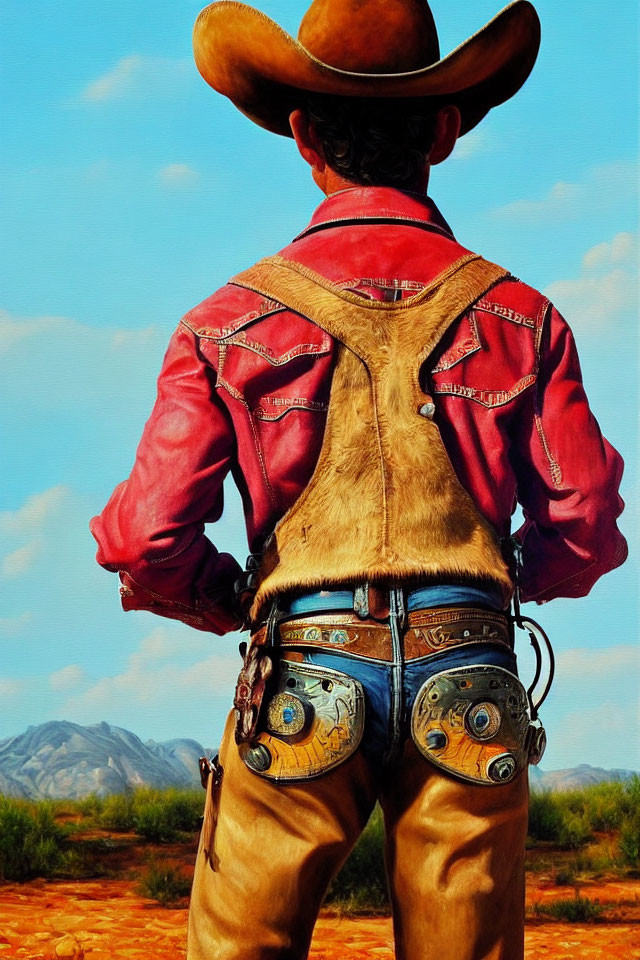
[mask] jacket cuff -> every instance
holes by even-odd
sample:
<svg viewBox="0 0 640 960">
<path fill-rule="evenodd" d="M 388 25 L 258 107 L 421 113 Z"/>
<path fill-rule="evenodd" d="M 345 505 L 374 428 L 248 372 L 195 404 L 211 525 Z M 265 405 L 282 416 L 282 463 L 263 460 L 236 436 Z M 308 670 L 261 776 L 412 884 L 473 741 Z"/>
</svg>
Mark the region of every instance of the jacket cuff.
<svg viewBox="0 0 640 960">
<path fill-rule="evenodd" d="M 121 604 L 124 611 L 139 610 L 150 612 L 170 619 L 179 620 L 196 629 L 221 635 L 242 628 L 243 617 L 234 607 L 234 596 L 232 588 L 223 595 L 221 586 L 210 596 L 200 596 L 194 605 L 190 605 L 164 597 L 137 582 L 125 571 L 119 571 L 121 584 L 120 591 Z"/>
</svg>

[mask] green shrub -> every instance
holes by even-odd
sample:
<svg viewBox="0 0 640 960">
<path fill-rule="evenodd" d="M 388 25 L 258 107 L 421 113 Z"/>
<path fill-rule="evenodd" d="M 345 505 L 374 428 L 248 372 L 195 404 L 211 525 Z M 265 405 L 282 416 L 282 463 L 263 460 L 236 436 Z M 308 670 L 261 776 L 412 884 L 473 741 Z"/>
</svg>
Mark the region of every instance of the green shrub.
<svg viewBox="0 0 640 960">
<path fill-rule="evenodd" d="M 174 903 L 188 896 L 191 888 L 191 880 L 186 877 L 175 867 L 163 861 L 151 861 L 145 874 L 141 878 L 137 889 L 141 895 L 165 904 Z"/>
<path fill-rule="evenodd" d="M 555 884 L 559 886 L 566 886 L 573 885 L 576 880 L 576 869 L 574 864 L 567 863 L 558 867 L 555 873 Z"/>
<path fill-rule="evenodd" d="M 331 883 L 326 898 L 325 903 L 348 913 L 388 912 L 389 908 L 389 897 L 385 878 L 383 853 L 384 841 L 383 825 L 381 811 L 377 808 L 341 870 Z"/>
<path fill-rule="evenodd" d="M 61 862 L 65 832 L 55 824 L 51 804 L 46 803 L 32 804 L 27 802 L 0 797 L 0 879 L 17 881 L 21 882 L 37 876 L 52 876 Z"/>
<path fill-rule="evenodd" d="M 100 823 L 100 818 L 103 812 L 105 804 L 105 800 L 99 797 L 95 794 L 91 794 L 83 798 L 76 800 L 76 806 L 78 811 L 84 818 L 92 820 L 96 823 Z"/>
<path fill-rule="evenodd" d="M 149 842 L 161 843 L 175 840 L 179 831 L 196 832 L 199 827 L 204 804 L 202 791 L 195 791 L 172 789 L 162 791 L 146 788 L 135 792 L 133 796 L 133 827 L 140 836 Z"/>
<path fill-rule="evenodd" d="M 592 836 L 592 832 L 587 818 L 583 813 L 582 815 L 567 811 L 561 815 L 558 827 L 557 842 L 560 847 L 573 849 L 580 847 L 586 843 Z"/>
<path fill-rule="evenodd" d="M 188 832 L 194 832 L 199 829 L 204 807 L 204 793 L 201 788 L 197 791 L 191 791 L 174 789 L 167 792 L 164 799 L 169 809 L 168 814 L 171 823 L 176 830 Z"/>
<path fill-rule="evenodd" d="M 105 798 L 99 817 L 98 822 L 104 828 L 118 832 L 128 832 L 134 828 L 134 820 L 133 797 L 131 793 L 117 794 L 111 795 Z"/>
<path fill-rule="evenodd" d="M 137 834 L 148 842 L 157 843 L 170 842 L 176 838 L 176 830 L 172 822 L 171 811 L 160 801 L 148 800 L 136 804 L 134 816 L 134 827 Z"/>
<path fill-rule="evenodd" d="M 561 794 L 543 791 L 532 793 L 530 798 L 528 834 L 536 841 L 549 841 L 565 848 L 573 848 L 580 847 L 592 837 L 591 825 L 585 809 L 585 797 L 583 791 L 573 791 Z"/>
<path fill-rule="evenodd" d="M 200 825 L 204 802 L 202 790 L 156 789 L 144 787 L 125 794 L 108 796 L 103 802 L 97 799 L 85 809 L 95 809 L 99 811 L 96 819 L 102 827 L 120 832 L 134 831 L 147 841 L 159 843 L 172 841 L 176 839 L 178 831 L 196 832 Z"/>
<path fill-rule="evenodd" d="M 104 870 L 95 861 L 84 844 L 74 844 L 73 846 L 63 851 L 55 871 L 55 876 L 67 879 L 83 879 L 104 874 Z"/>
<path fill-rule="evenodd" d="M 625 813 L 627 802 L 626 784 L 619 782 L 609 782 L 595 785 L 585 789 L 585 810 L 592 829 L 598 831 L 610 831 L 618 828 Z"/>
<path fill-rule="evenodd" d="M 640 809 L 640 774 L 633 774 L 630 779 L 624 783 L 624 791 L 625 813 L 632 813 Z"/>
<path fill-rule="evenodd" d="M 635 814 L 625 819 L 622 824 L 618 841 L 621 854 L 625 862 L 632 867 L 636 867 L 640 865 L 640 808 Z"/>
<path fill-rule="evenodd" d="M 536 903 L 533 908 L 534 915 L 551 917 L 557 920 L 568 922 L 586 922 L 596 920 L 602 912 L 603 908 L 597 900 L 593 901 L 576 895 L 574 898 L 557 900 L 546 903 Z"/>
<path fill-rule="evenodd" d="M 562 815 L 557 800 L 557 796 L 548 791 L 532 792 L 530 796 L 528 834 L 536 841 L 557 841 L 562 819 Z"/>
</svg>

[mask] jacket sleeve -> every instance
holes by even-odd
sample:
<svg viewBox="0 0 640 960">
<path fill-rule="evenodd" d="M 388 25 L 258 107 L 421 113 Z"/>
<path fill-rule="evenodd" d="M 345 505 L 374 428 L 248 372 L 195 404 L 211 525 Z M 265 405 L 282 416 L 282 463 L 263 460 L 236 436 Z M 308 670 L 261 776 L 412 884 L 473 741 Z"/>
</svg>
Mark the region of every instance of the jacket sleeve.
<svg viewBox="0 0 640 960">
<path fill-rule="evenodd" d="M 230 419 L 215 390 L 215 372 L 201 359 L 195 335 L 181 323 L 170 341 L 158 381 L 157 398 L 151 415 L 145 426 L 130 477 L 117 486 L 101 514 L 91 520 L 90 529 L 98 543 L 97 562 L 108 570 L 120 573 L 123 609 L 149 610 L 163 616 L 181 620 L 197 628 L 220 634 L 240 627 L 240 618 L 233 609 L 233 583 L 242 570 L 232 555 L 220 553 L 204 534 L 204 523 L 218 520 L 222 512 L 222 485 L 235 453 L 235 436 Z"/>
<path fill-rule="evenodd" d="M 623 563 L 627 556 L 627 544 L 615 523 L 624 506 L 618 492 L 623 469 L 623 459 L 604 438 L 589 407 L 583 386 L 576 346 L 569 326 L 553 306 L 549 306 L 542 334 L 537 387 L 531 416 L 526 424 L 519 423 L 519 435 L 514 439 L 518 498 L 523 508 L 525 522 L 516 535 L 522 546 L 522 599 L 542 603 L 557 597 L 579 597 L 587 594 L 599 577 Z"/>
</svg>

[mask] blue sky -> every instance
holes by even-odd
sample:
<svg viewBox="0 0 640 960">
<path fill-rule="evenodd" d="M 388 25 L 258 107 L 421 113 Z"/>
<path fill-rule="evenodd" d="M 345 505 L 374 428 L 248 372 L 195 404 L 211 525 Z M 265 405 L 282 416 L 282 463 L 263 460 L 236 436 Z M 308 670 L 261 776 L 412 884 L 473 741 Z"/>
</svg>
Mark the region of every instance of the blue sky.
<svg viewBox="0 0 640 960">
<path fill-rule="evenodd" d="M 3 225 L 0 312 L 2 485 L 0 492 L 0 739 L 50 718 L 115 723 L 156 739 L 190 735 L 212 746 L 219 736 L 238 668 L 237 637 L 217 638 L 144 613 L 121 613 L 116 579 L 97 567 L 87 524 L 131 466 L 139 435 L 153 403 L 156 378 L 168 339 L 181 315 L 238 270 L 282 246 L 303 227 L 320 198 L 291 142 L 265 133 L 207 87 L 193 65 L 189 35 L 200 5 L 189 0 L 4 1 L 2 6 L 1 215 Z M 550 769 L 582 763 L 640 768 L 638 726 L 639 650 L 638 638 L 637 331 L 637 14 L 635 0 L 610 4 L 538 1 L 544 39 L 539 60 L 525 88 L 459 143 L 453 158 L 433 172 L 430 191 L 462 242 L 549 294 L 574 328 L 591 404 L 604 432 L 628 461 L 622 493 L 628 505 L 620 523 L 631 544 L 631 561 L 599 582 L 589 597 L 524 608 L 541 619 L 555 642 L 558 676 L 543 716 L 551 739 L 543 767 Z M 493 0 L 432 0 L 443 52 L 450 50 L 498 12 Z M 246 547 L 238 496 L 229 485 L 224 517 L 210 532 L 218 545 L 243 559 Z M 307 3 L 263 2 L 264 11 L 295 33 Z M 521 672 L 531 670 L 526 640 L 521 642 Z"/>
</svg>

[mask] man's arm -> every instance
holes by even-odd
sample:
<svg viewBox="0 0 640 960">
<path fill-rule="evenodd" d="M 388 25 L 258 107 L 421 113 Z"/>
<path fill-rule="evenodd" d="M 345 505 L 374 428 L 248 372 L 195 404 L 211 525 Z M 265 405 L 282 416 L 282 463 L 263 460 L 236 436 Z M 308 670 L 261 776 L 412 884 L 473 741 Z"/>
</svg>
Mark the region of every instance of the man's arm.
<svg viewBox="0 0 640 960">
<path fill-rule="evenodd" d="M 233 556 L 219 552 L 204 534 L 204 524 L 219 519 L 222 511 L 222 485 L 235 452 L 235 436 L 230 419 L 215 390 L 215 372 L 201 359 L 195 335 L 181 323 L 170 341 L 158 382 L 157 398 L 138 447 L 135 463 L 129 479 L 118 485 L 101 514 L 91 520 L 90 529 L 99 545 L 96 560 L 108 570 L 120 573 L 122 605 L 125 610 L 141 609 L 186 622 L 197 628 L 221 634 L 241 626 L 233 605 L 233 583 L 242 571 Z"/>
<path fill-rule="evenodd" d="M 522 544 L 523 559 L 522 586 L 523 599 L 544 602 L 559 596 L 574 597 L 586 595 L 600 576 L 623 563 L 627 556 L 627 545 L 615 522 L 625 506 L 618 493 L 623 467 L 622 458 L 604 438 L 590 409 L 583 387 L 578 355 L 570 328 L 555 308 L 549 307 L 540 352 L 539 374 L 532 418 L 528 424 L 518 423 L 519 433 L 514 439 L 514 465 L 518 481 L 518 498 L 523 508 L 525 522 L 515 536 Z"/>
</svg>

